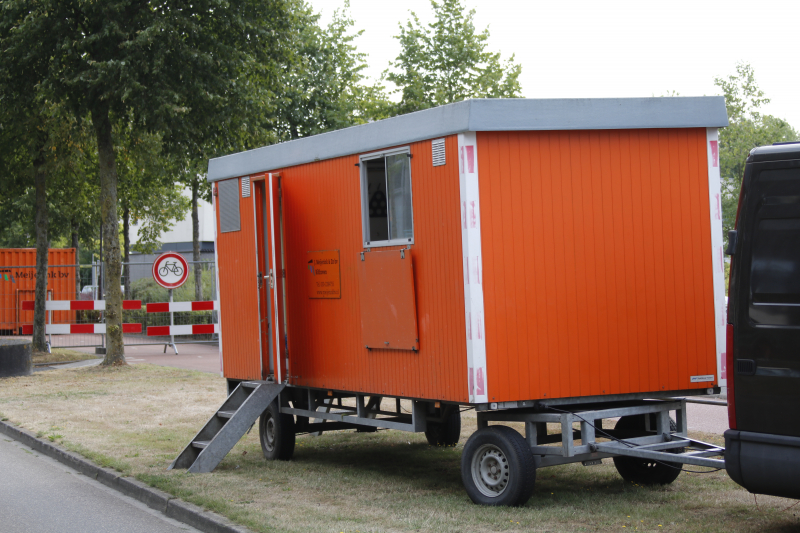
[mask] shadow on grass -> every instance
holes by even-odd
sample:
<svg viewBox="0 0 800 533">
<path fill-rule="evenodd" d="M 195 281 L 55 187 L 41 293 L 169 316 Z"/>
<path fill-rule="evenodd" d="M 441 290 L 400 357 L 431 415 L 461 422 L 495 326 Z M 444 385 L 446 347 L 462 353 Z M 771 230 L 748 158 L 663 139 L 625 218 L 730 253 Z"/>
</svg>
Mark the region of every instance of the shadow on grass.
<svg viewBox="0 0 800 533">
<path fill-rule="evenodd" d="M 326 476 L 339 482 L 344 478 L 354 485 L 377 479 L 386 486 L 392 486 L 401 491 L 435 492 L 440 495 L 456 496 L 468 502 L 461 478 L 461 463 L 462 447 L 450 448 L 429 446 L 420 435 L 404 435 L 394 432 L 365 435 L 350 432 L 327 435 L 316 439 L 300 438 L 292 461 L 268 463 L 262 458 L 260 448 L 250 449 L 246 457 L 228 457 L 217 470 L 243 474 L 252 469 L 260 473 L 266 468 L 288 483 L 298 476 L 313 474 Z M 644 487 L 624 481 L 610 463 L 599 466 L 584 467 L 576 464 L 545 468 L 537 471 L 536 491 L 526 507 L 550 506 L 555 503 L 580 507 L 624 503 L 628 504 L 666 502 L 688 498 L 681 494 L 682 484 L 664 486 Z"/>
</svg>

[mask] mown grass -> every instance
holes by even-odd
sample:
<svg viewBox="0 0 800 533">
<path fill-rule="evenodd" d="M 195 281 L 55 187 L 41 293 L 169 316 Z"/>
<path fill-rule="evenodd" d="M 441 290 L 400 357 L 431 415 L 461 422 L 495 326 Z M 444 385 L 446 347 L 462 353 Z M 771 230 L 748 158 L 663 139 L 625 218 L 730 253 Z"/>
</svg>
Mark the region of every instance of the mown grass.
<svg viewBox="0 0 800 533">
<path fill-rule="evenodd" d="M 225 398 L 224 379 L 204 373 L 139 364 L 134 367 L 63 369 L 0 381 L 0 418 L 6 418 L 95 461 L 128 474 L 179 497 L 222 514 L 256 531 L 325 532 L 441 531 L 446 532 L 520 531 L 551 532 L 595 531 L 766 532 L 781 533 L 800 530 L 800 506 L 786 510 L 794 501 L 760 496 L 757 500 L 730 480 L 724 472 L 705 474 L 682 474 L 674 484 L 664 487 L 641 487 L 622 481 L 609 460 L 598 466 L 565 465 L 538 470 L 536 493 L 523 508 L 488 508 L 472 505 L 460 482 L 461 445 L 455 448 L 428 447 L 424 436 L 387 430 L 374 433 L 336 432 L 317 437 L 298 437 L 294 460 L 287 462 L 266 462 L 262 457 L 255 426 L 211 474 L 194 475 L 165 469 Z M 474 413 L 464 413 L 463 443 L 475 428 Z M 720 436 L 698 434 L 699 438 L 720 442 Z"/>
</svg>

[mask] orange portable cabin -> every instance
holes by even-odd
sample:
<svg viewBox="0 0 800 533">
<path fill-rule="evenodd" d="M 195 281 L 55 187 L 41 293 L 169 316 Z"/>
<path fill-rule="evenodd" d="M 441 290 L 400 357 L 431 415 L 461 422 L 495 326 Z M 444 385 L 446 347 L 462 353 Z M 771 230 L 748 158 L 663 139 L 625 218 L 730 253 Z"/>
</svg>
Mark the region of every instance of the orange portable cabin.
<svg viewBox="0 0 800 533">
<path fill-rule="evenodd" d="M 271 375 L 288 385 L 475 404 L 618 395 L 687 394 L 721 385 L 720 352 L 724 350 L 724 303 L 717 128 L 728 124 L 721 97 L 671 98 L 558 100 L 472 100 L 219 158 L 209 163 L 209 180 L 215 183 L 223 374 L 231 380 L 264 379 Z M 279 316 L 279 327 L 268 335 L 269 316 Z"/>
<path fill-rule="evenodd" d="M 32 324 L 34 312 L 22 309 L 22 301 L 35 300 L 36 270 L 36 248 L 24 248 L 22 249 L 0 249 L 0 334 L 21 334 L 24 325 Z M 74 300 L 77 294 L 76 279 L 78 272 L 74 247 L 63 249 L 48 249 L 48 271 L 47 298 L 53 300 Z M 53 311 L 48 319 L 48 323 L 68 323 L 75 320 L 75 311 Z"/>
<path fill-rule="evenodd" d="M 536 468 L 578 461 L 589 465 L 611 456 L 622 477 L 637 483 L 670 483 L 680 471 L 674 462 L 722 468 L 721 449 L 689 438 L 684 400 L 669 397 L 717 393 L 725 378 L 720 363 L 725 337 L 718 132 L 728 122 L 723 97 L 565 100 L 471 100 L 210 160 L 208 178 L 214 185 L 222 369 L 231 390 L 228 399 L 171 466 L 195 472 L 210 472 L 258 417 L 262 450 L 268 459 L 290 459 L 297 433 L 368 427 L 424 432 L 430 444 L 454 445 L 460 439 L 460 405 L 477 409 L 478 428 L 462 451 L 462 481 L 475 503 L 516 506 L 530 497 Z M 525 423 L 525 438 L 502 422 Z M 547 423 L 561 423 L 560 433 L 548 433 Z M 602 424 L 618 418 L 613 430 Z"/>
</svg>

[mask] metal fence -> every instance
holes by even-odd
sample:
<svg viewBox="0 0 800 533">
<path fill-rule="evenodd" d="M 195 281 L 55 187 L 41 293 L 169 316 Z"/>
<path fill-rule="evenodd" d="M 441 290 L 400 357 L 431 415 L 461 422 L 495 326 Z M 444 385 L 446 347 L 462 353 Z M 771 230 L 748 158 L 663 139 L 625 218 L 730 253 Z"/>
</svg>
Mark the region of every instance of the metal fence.
<svg viewBox="0 0 800 533">
<path fill-rule="evenodd" d="M 146 313 L 146 303 L 170 302 L 170 291 L 157 284 L 152 275 L 152 263 L 123 262 L 123 275 L 120 282 L 125 300 L 141 300 L 142 310 L 123 310 L 123 324 L 141 324 L 142 333 L 124 333 L 124 345 L 173 344 L 169 336 L 147 336 L 148 326 L 167 326 L 171 324 L 170 313 Z M 33 311 L 24 309 L 23 302 L 35 300 L 36 266 L 0 266 L 0 337 L 31 338 L 27 331 L 33 323 Z M 105 269 L 102 262 L 88 265 L 49 265 L 47 300 L 102 300 Z M 172 298 L 174 302 L 213 301 L 217 300 L 214 261 L 189 262 L 189 274 L 185 284 L 173 291 Z M 47 311 L 47 324 L 104 324 L 104 312 L 99 310 Z M 105 347 L 105 335 L 86 333 L 47 334 L 51 347 Z M 218 311 L 173 312 L 172 325 L 217 324 Z M 177 336 L 173 339 L 175 344 L 206 342 L 218 342 L 218 334 Z M 195 270 L 201 271 L 201 290 L 198 296 L 195 286 Z"/>
<path fill-rule="evenodd" d="M 147 336 L 147 327 L 171 325 L 169 313 L 146 313 L 146 304 L 170 302 L 170 291 L 157 284 L 152 275 L 152 263 L 123 263 L 123 290 L 125 299 L 142 301 L 142 310 L 123 310 L 123 323 L 142 323 L 142 334 L 125 334 L 125 345 L 160 344 L 173 344 L 169 336 Z M 174 302 L 217 301 L 215 265 L 213 261 L 187 261 L 189 268 L 188 278 L 182 286 L 173 290 L 172 298 Z M 218 324 L 218 311 L 213 311 L 172 312 L 173 325 Z M 189 335 L 175 337 L 174 344 L 182 344 L 204 342 L 218 342 L 218 335 Z M 198 269 L 201 273 L 201 294 L 196 295 L 195 273 Z"/>
</svg>

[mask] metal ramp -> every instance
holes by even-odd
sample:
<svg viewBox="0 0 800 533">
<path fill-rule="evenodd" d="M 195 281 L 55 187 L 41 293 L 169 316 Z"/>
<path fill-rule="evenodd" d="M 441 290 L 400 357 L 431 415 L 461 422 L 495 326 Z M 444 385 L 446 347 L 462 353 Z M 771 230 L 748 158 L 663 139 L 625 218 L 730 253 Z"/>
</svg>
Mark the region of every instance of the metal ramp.
<svg viewBox="0 0 800 533">
<path fill-rule="evenodd" d="M 285 384 L 263 381 L 242 381 L 234 390 L 219 409 L 167 469 L 187 469 L 191 473 L 205 473 L 213 471 L 222 460 L 284 388 Z"/>
</svg>

